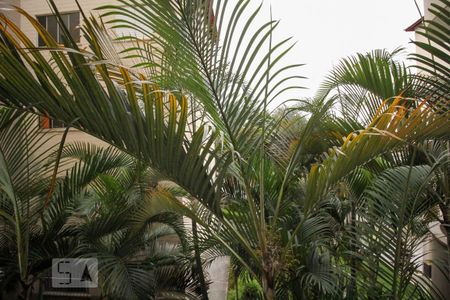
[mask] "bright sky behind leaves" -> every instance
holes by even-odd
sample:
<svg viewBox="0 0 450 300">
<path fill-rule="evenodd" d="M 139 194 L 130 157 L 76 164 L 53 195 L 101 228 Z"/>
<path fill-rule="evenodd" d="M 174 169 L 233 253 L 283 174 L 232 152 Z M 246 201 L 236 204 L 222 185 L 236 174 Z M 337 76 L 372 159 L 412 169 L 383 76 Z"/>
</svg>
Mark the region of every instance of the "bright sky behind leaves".
<svg viewBox="0 0 450 300">
<path fill-rule="evenodd" d="M 309 78 L 303 81 L 303 85 L 309 89 L 298 92 L 298 96 L 303 97 L 313 96 L 324 77 L 331 68 L 338 63 L 340 58 L 351 55 L 357 52 L 365 52 L 375 49 L 383 48 L 393 50 L 400 46 L 406 47 L 408 52 L 413 52 L 415 47 L 408 42 L 415 37 L 413 33 L 408 33 L 403 30 L 416 21 L 420 16 L 413 0 L 264 0 L 263 13 L 261 14 L 262 22 L 269 19 L 270 3 L 272 7 L 274 20 L 282 20 L 274 37 L 278 40 L 290 36 L 297 42 L 288 59 L 289 63 L 304 63 L 308 64 L 300 69 L 300 74 Z M 423 14 L 423 0 L 417 0 L 418 4 Z M 255 0 L 251 5 L 258 6 L 260 1 Z"/>
</svg>

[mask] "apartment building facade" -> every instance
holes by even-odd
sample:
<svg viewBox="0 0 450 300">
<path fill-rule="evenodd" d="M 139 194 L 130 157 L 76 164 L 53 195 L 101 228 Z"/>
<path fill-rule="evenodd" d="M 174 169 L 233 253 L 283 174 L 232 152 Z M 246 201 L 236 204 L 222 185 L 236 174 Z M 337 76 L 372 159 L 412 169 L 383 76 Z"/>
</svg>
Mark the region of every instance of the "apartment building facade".
<svg viewBox="0 0 450 300">
<path fill-rule="evenodd" d="M 46 0 L 0 0 L 0 7 L 3 13 L 15 23 L 27 36 L 32 41 L 38 45 L 42 45 L 37 33 L 31 23 L 23 16 L 10 8 L 13 6 L 19 7 L 37 19 L 55 38 L 58 42 L 61 38 L 59 30 L 59 26 Z M 56 2 L 64 20 L 71 31 L 73 37 L 78 40 L 81 46 L 86 44 L 80 33 L 79 25 L 82 25 L 82 19 L 76 2 L 72 0 L 57 0 Z M 44 133 L 52 137 L 48 145 L 57 143 L 60 141 L 66 125 L 58 121 L 47 118 L 40 118 L 35 120 L 42 129 Z M 105 143 L 92 136 L 80 131 L 76 129 L 70 128 L 66 139 L 66 143 L 79 142 L 93 143 L 99 145 L 106 145 Z M 117 2 L 114 0 L 78 0 L 80 5 L 87 14 L 91 13 L 96 14 L 95 9 L 102 5 L 111 4 Z"/>
<path fill-rule="evenodd" d="M 405 31 L 410 32 L 415 32 L 414 40 L 419 42 L 426 43 L 431 43 L 435 47 L 440 47 L 434 43 L 429 41 L 426 37 L 418 33 L 419 26 L 423 23 L 423 20 L 434 21 L 438 20 L 436 18 L 429 10 L 433 8 L 433 4 L 437 4 L 442 5 L 442 3 L 437 0 L 423 0 L 423 8 L 420 13 L 421 15 L 417 20 L 417 21 L 412 24 L 405 29 Z M 416 53 L 422 55 L 429 55 L 425 50 L 419 47 L 415 48 Z M 444 63 L 443 61 L 439 60 L 440 63 Z M 450 69 L 450 64 L 449 66 L 447 62 L 447 64 Z M 445 24 L 440 24 L 443 25 Z"/>
</svg>

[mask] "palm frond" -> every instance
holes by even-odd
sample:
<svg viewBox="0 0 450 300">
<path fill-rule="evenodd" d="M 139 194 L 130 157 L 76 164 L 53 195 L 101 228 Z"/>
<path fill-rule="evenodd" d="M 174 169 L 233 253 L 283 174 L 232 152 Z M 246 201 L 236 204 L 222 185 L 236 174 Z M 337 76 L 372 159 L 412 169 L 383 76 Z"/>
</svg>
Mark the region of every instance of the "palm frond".
<svg viewBox="0 0 450 300">
<path fill-rule="evenodd" d="M 358 213 L 359 220 L 356 226 L 359 240 L 354 242 L 359 245 L 358 259 L 363 266 L 362 273 L 367 272 L 365 284 L 383 286 L 381 293 L 396 298 L 409 297 L 415 299 L 431 298 L 433 294 L 438 292 L 431 282 L 427 281 L 420 272 L 421 255 L 417 255 L 418 248 L 422 247 L 427 237 L 422 233 L 427 231 L 426 224 L 421 223 L 420 219 L 430 206 L 428 190 L 433 182 L 432 168 L 425 166 L 416 166 L 412 167 L 402 166 L 385 171 L 365 190 L 363 198 L 364 203 Z M 364 275 L 360 274 L 360 279 L 364 281 Z"/>
<path fill-rule="evenodd" d="M 104 62 L 98 51 L 103 50 L 96 47 L 95 55 L 78 48 L 76 43 L 67 37 L 65 48 L 58 47 L 52 38 L 37 21 L 23 11 L 19 12 L 31 23 L 51 49 L 49 62 L 42 53 L 42 49 L 37 50 L 35 46 L 21 31 L 17 26 L 3 16 L 2 19 L 9 29 L 2 28 L 5 36 L 17 49 L 29 66 L 43 65 L 38 68 L 28 68 L 21 64 L 17 68 L 12 66 L 14 55 L 6 45 L 1 44 L 1 51 L 8 63 L 2 66 L 9 75 L 1 79 L 3 89 L 2 102 L 14 106 L 23 106 L 22 100 L 31 99 L 37 112 L 54 117 L 110 143 L 144 161 L 179 184 L 192 194 L 212 206 L 217 205 L 216 187 L 209 169 L 214 169 L 214 165 L 223 162 L 215 156 L 212 146 L 216 136 L 208 132 L 205 126 L 198 126 L 195 131 L 188 131 L 188 98 L 177 91 L 162 90 L 143 75 L 133 72 L 125 67 L 96 62 Z M 86 26 L 84 31 L 91 42 L 97 41 L 94 29 L 94 24 L 85 19 Z M 6 82 L 17 79 L 31 88 L 18 90 Z M 113 130 L 111 123 L 122 124 L 120 130 Z M 192 182 L 191 178 L 205 178 L 206 180 Z M 24 49 L 21 45 L 35 50 L 31 51 Z M 95 107 L 87 108 L 95 102 Z M 58 67 L 55 72 L 54 64 Z"/>
</svg>

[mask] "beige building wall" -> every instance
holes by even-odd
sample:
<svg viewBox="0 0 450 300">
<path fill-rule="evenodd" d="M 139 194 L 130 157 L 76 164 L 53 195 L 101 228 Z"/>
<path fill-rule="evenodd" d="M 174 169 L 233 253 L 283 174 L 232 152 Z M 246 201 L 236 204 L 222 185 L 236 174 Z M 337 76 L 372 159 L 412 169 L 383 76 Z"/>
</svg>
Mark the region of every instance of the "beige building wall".
<svg viewBox="0 0 450 300">
<path fill-rule="evenodd" d="M 46 15 L 53 14 L 46 0 L 20 0 L 20 7 L 33 16 Z M 117 1 L 113 0 L 79 0 L 79 3 L 87 15 L 88 14 L 93 13 L 94 15 L 98 15 L 98 12 L 94 11 L 97 7 L 108 4 L 113 4 Z M 61 13 L 74 12 L 79 11 L 75 1 L 73 0 L 56 0 L 55 2 L 58 8 Z M 22 15 L 21 20 L 21 28 L 24 33 L 33 41 L 37 42 L 38 37 L 36 32 L 30 23 L 26 21 Z M 81 45 L 85 43 L 82 38 Z"/>
<path fill-rule="evenodd" d="M 449 259 L 446 245 L 447 241 L 445 230 L 441 224 L 437 222 L 433 222 L 433 223 L 429 225 L 431 233 L 424 247 L 425 256 L 424 257 L 425 262 L 429 262 L 431 265 L 431 279 L 435 285 L 439 290 L 446 298 L 444 299 L 450 299 L 450 288 Z"/>
<path fill-rule="evenodd" d="M 27 19 L 8 7 L 13 5 L 21 8 L 31 15 L 35 17 L 43 15 L 48 15 L 52 14 L 52 11 L 46 0 L 0 0 L 0 6 L 4 14 L 13 21 L 20 26 L 21 30 L 25 33 L 30 40 L 37 44 L 38 40 L 38 35 L 35 29 Z M 93 143 L 99 145 L 107 145 L 107 144 L 94 137 L 75 129 L 70 129 L 66 140 L 66 144 L 74 142 L 82 142 Z M 113 0 L 79 0 L 79 3 L 86 15 L 92 14 L 99 17 L 99 13 L 95 9 L 103 5 L 112 4 L 117 4 L 117 1 Z M 80 11 L 75 0 L 56 0 L 55 2 L 57 5 L 60 12 L 63 13 L 75 12 Z M 52 129 L 43 129 L 44 133 L 49 134 L 50 139 L 49 146 L 59 142 L 65 129 L 61 128 L 54 128 Z M 82 47 L 87 44 L 82 35 L 80 42 Z M 83 25 L 82 17 L 80 15 L 80 25 Z M 47 149 L 43 149 L 45 152 Z"/>
<path fill-rule="evenodd" d="M 12 5 L 19 7 L 24 10 L 30 15 L 35 17 L 45 15 L 51 15 L 52 11 L 46 0 L 0 0 L 0 8 L 6 8 Z M 38 41 L 38 35 L 32 24 L 23 16 L 11 9 L 7 10 L 2 9 L 3 13 L 20 26 L 21 30 L 27 35 L 27 37 L 37 45 Z M 77 0 L 82 8 L 84 13 L 88 16 L 92 15 L 96 17 L 100 17 L 100 13 L 94 9 L 104 5 L 120 4 L 115 0 Z M 91 136 L 75 129 L 70 129 L 69 133 L 66 140 L 66 144 L 76 141 L 80 141 L 102 145 L 107 144 Z M 75 0 L 54 0 L 60 13 L 67 13 L 80 11 Z M 64 129 L 58 128 L 53 129 L 44 129 L 44 131 L 52 134 L 52 138 L 50 144 L 60 141 Z M 116 29 L 110 33 L 117 35 L 126 34 L 133 34 L 132 30 Z M 115 42 L 118 52 L 124 48 L 132 46 L 130 43 L 119 42 Z M 87 47 L 87 43 L 82 34 L 81 35 L 80 43 L 81 47 Z M 131 65 L 136 61 L 122 61 L 121 65 Z M 80 14 L 80 26 L 83 26 L 83 19 Z"/>
<path fill-rule="evenodd" d="M 423 16 L 426 21 L 435 20 L 434 14 L 430 13 L 429 9 L 432 8 L 432 4 L 437 4 L 442 5 L 442 3 L 436 0 L 424 0 Z M 422 43 L 431 44 L 431 45 L 442 49 L 441 47 L 430 41 L 418 33 L 417 29 L 415 35 L 415 40 Z M 421 47 L 416 46 L 416 53 L 422 55 L 427 56 L 428 54 L 427 52 L 420 48 Z M 439 63 L 444 63 L 442 60 L 436 59 Z M 447 64 L 449 68 L 450 68 L 450 64 Z M 445 51 L 444 48 L 443 51 Z M 443 25 L 445 24 L 440 24 Z"/>
<path fill-rule="evenodd" d="M 0 6 L 1 12 L 5 14 L 16 24 L 20 24 L 20 19 L 18 14 L 11 11 L 11 6 L 19 6 L 20 4 L 20 0 L 0 0 Z"/>
</svg>

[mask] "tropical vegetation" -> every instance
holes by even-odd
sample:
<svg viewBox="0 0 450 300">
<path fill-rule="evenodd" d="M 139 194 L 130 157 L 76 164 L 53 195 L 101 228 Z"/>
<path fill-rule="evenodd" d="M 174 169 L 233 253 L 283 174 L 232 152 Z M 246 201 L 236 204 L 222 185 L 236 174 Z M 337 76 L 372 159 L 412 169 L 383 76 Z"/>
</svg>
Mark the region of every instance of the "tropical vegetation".
<svg viewBox="0 0 450 300">
<path fill-rule="evenodd" d="M 37 285 L 37 293 L 42 293 L 45 281 L 48 277 L 53 258 L 66 257 L 96 257 L 99 262 L 101 290 L 102 296 L 114 299 L 129 299 L 171 295 L 195 295 L 199 284 L 191 275 L 192 256 L 181 216 L 166 210 L 157 203 L 168 197 L 175 197 L 177 190 L 159 185 L 162 177 L 132 157 L 112 147 L 104 148 L 83 143 L 64 145 L 64 140 L 54 146 L 49 135 L 42 132 L 33 116 L 13 109 L 5 108 L 0 111 L 0 133 L 2 160 L 1 195 L 1 206 L 2 217 L 0 241 L 1 264 L 4 277 L 1 282 L 2 290 L 9 294 L 19 289 L 28 299 Z M 121 284 L 105 284 L 110 281 Z"/>
<path fill-rule="evenodd" d="M 0 249 L 3 258 L 0 267 L 7 276 L 0 283 L 29 289 L 31 283 L 43 275 L 52 257 L 99 257 L 99 276 L 103 277 L 102 294 L 109 299 L 208 298 L 208 274 L 203 269 L 218 256 L 230 256 L 230 278 L 236 299 L 244 299 L 238 285 L 246 284 L 247 293 L 260 293 L 263 299 L 446 299 L 422 271 L 420 250 L 430 239 L 430 223 L 441 222 L 447 237 L 446 253 L 450 256 L 449 119 L 449 1 L 441 0 L 430 8 L 436 19 L 424 23 L 420 32 L 429 42 L 415 44 L 427 54 L 412 54 L 416 71 L 397 59 L 398 51 L 379 50 L 346 58 L 328 74 L 314 99 L 284 99 L 299 87 L 300 65 L 283 65 L 283 59 L 292 47 L 290 40 L 274 41 L 273 35 L 278 23 L 272 20 L 262 25 L 255 22 L 261 8 L 252 11 L 248 1 L 152 0 L 118 0 L 119 4 L 99 8 L 101 19 L 83 14 L 83 37 L 89 47 L 83 48 L 75 41 L 59 16 L 59 23 L 65 37 L 62 46 L 28 13 L 19 11 L 32 24 L 46 46 L 38 48 L 12 21 L 1 15 L 0 72 L 0 100 L 3 107 L 0 117 Z M 32 130 L 32 116 L 50 116 L 112 145 L 104 149 L 82 144 L 66 145 L 63 138 L 52 151 L 39 151 L 47 144 L 38 128 Z M 134 30 L 132 35 L 116 37 L 109 30 L 120 27 Z M 438 266 L 448 275 L 449 260 Z M 49 2 L 56 15 L 60 16 L 54 0 Z"/>
</svg>

